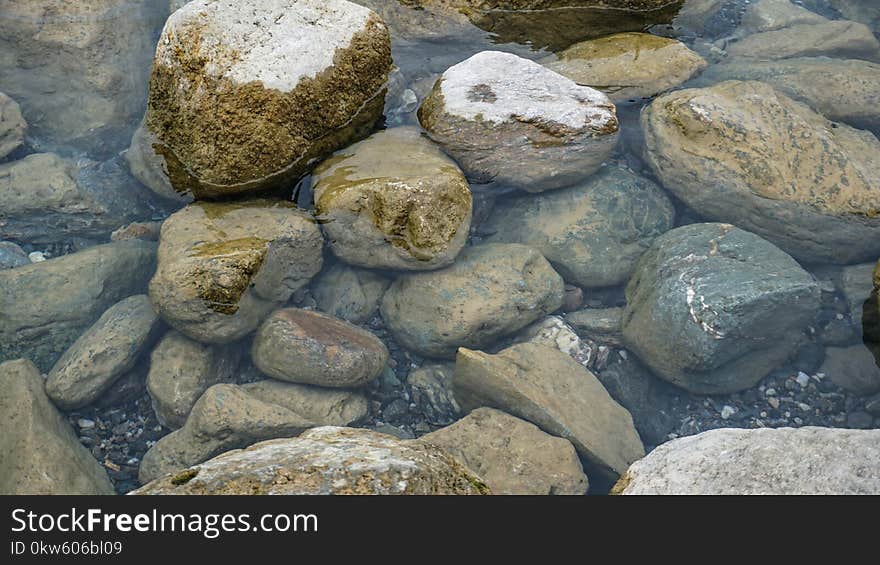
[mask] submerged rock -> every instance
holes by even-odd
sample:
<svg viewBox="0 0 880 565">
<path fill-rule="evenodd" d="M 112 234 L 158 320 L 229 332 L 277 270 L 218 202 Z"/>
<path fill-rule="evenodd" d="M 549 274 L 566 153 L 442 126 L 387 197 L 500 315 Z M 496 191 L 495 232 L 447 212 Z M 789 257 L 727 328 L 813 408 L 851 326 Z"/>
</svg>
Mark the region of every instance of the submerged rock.
<svg viewBox="0 0 880 565">
<path fill-rule="evenodd" d="M 564 320 L 576 330 L 587 337 L 600 343 L 616 346 L 622 346 L 622 328 L 623 308 L 589 308 L 567 313 Z"/>
<path fill-rule="evenodd" d="M 398 439 L 368 430 L 332 427 L 323 427 L 306 432 L 297 438 L 266 441 L 244 450 L 230 452 L 185 471 L 167 476 L 138 490 L 132 494 L 253 495 L 357 494 L 364 495 L 400 494 L 423 495 L 456 494 L 488 494 L 488 488 L 474 475 L 453 458 L 436 447 Z"/>
<path fill-rule="evenodd" d="M 880 250 L 880 141 L 868 132 L 830 121 L 764 83 L 729 81 L 708 88 L 677 91 L 657 98 L 641 115 L 650 164 L 666 188 L 704 217 L 730 223 L 758 233 L 802 261 L 848 264 L 877 258 Z"/>
<path fill-rule="evenodd" d="M 311 292 L 320 310 L 338 318 L 357 324 L 366 322 L 377 312 L 380 300 L 391 283 L 389 279 L 379 273 L 354 267 L 339 262 L 326 269 L 312 281 Z"/>
<path fill-rule="evenodd" d="M 163 157 L 175 191 L 201 198 L 256 191 L 301 176 L 313 163 L 368 132 L 382 113 L 384 92 L 391 66 L 389 30 L 372 11 L 344 0 L 265 0 L 257 6 L 232 0 L 194 0 L 172 14 L 166 22 L 153 64 L 145 134 L 156 138 L 155 150 Z"/>
<path fill-rule="evenodd" d="M 880 60 L 880 42 L 866 25 L 849 21 L 834 20 L 821 23 L 796 24 L 780 29 L 752 34 L 726 47 L 728 54 L 734 56 L 761 59 L 783 59 L 791 57 L 826 56 L 837 56 L 846 58 Z"/>
<path fill-rule="evenodd" d="M 382 131 L 359 143 L 341 150 L 314 171 L 314 196 L 316 212 L 334 254 L 347 263 L 368 268 L 414 270 L 430 270 L 450 265 L 466 243 L 472 215 L 472 199 L 468 183 L 457 165 L 412 126 Z"/>
<path fill-rule="evenodd" d="M 140 483 L 146 483 L 178 470 L 200 463 L 231 449 L 239 449 L 263 440 L 295 436 L 310 428 L 331 425 L 348 425 L 361 419 L 368 413 L 368 402 L 363 396 L 349 391 L 339 391 L 288 383 L 264 381 L 246 385 L 218 384 L 209 388 L 195 404 L 184 426 L 159 440 L 144 456 L 139 471 Z"/>
<path fill-rule="evenodd" d="M 638 259 L 655 238 L 674 227 L 675 210 L 670 200 L 657 185 L 624 169 L 610 166 L 582 184 L 541 194 L 509 198 L 497 204 L 490 218 L 480 227 L 483 232 L 494 233 L 486 241 L 522 243 L 540 251 L 568 283 L 587 288 L 615 286 L 627 282 Z"/>
<path fill-rule="evenodd" d="M 451 365 L 427 364 L 410 372 L 407 377 L 407 384 L 417 412 L 424 415 L 428 423 L 437 426 L 446 426 L 456 421 L 459 417 L 461 409 L 454 396 L 453 389 L 453 369 Z"/>
<path fill-rule="evenodd" d="M 111 307 L 65 352 L 51 370 L 46 381 L 46 393 L 59 408 L 66 410 L 81 408 L 94 402 L 121 376 L 133 368 L 136 361 L 151 345 L 161 327 L 158 316 L 154 313 L 147 295 L 136 295 L 125 299 Z"/>
<path fill-rule="evenodd" d="M 454 424 L 419 438 L 420 442 L 440 447 L 482 478 L 493 494 L 508 495 L 582 495 L 586 493 L 589 485 L 574 447 L 567 440 L 549 435 L 530 423 L 491 408 L 479 408 Z"/>
<path fill-rule="evenodd" d="M 869 395 L 880 391 L 880 368 L 877 361 L 871 351 L 864 344 L 860 344 L 844 348 L 836 347 L 830 347 L 825 350 L 825 359 L 820 370 L 828 378 L 839 387 L 860 395 Z"/>
<path fill-rule="evenodd" d="M 20 106 L 11 98 L 0 92 L 0 159 L 4 158 L 24 143 L 24 139 L 27 128 L 27 124 L 21 114 Z"/>
<path fill-rule="evenodd" d="M 788 0 L 760 0 L 747 5 L 739 27 L 737 33 L 744 36 L 763 32 L 772 31 L 796 25 L 809 24 L 820 24 L 829 23 L 828 19 L 801 6 L 795 4 Z"/>
<path fill-rule="evenodd" d="M 706 68 L 708 62 L 679 41 L 644 33 L 632 32 L 613 35 L 576 44 L 550 58 L 541 61 L 545 66 L 583 86 L 589 86 L 604 92 L 616 104 L 655 96 L 685 82 Z"/>
<path fill-rule="evenodd" d="M 880 457 L 880 430 L 850 430 L 807 427 L 798 429 L 719 429 L 671 441 L 659 447 L 631 467 L 614 488 L 614 494 L 653 495 L 809 495 L 880 494 L 880 469 L 874 464 Z"/>
<path fill-rule="evenodd" d="M 0 270 L 13 268 L 30 264 L 31 263 L 26 252 L 19 246 L 12 242 L 0 241 Z"/>
<path fill-rule="evenodd" d="M 698 394 L 724 394 L 750 388 L 795 353 L 805 339 L 804 331 L 819 312 L 819 288 L 812 276 L 801 268 L 795 260 L 762 238 L 726 224 L 693 224 L 670 231 L 656 240 L 652 248 L 642 257 L 626 290 L 627 302 L 623 320 L 624 344 L 660 377 L 676 385 Z"/>
<path fill-rule="evenodd" d="M 110 495 L 115 493 L 106 472 L 88 450 L 81 445 L 67 421 L 49 400 L 43 389 L 43 380 L 38 369 L 28 360 L 15 360 L 0 364 L 0 428 L 3 432 L 0 436 L 0 495 Z"/>
<path fill-rule="evenodd" d="M 370 332 L 339 319 L 321 313 L 294 308 L 288 308 L 275 311 L 260 328 L 254 339 L 252 353 L 254 364 L 268 376 L 285 381 L 336 388 L 361 386 L 381 375 L 390 356 L 383 342 Z"/>
<path fill-rule="evenodd" d="M 122 299 L 145 291 L 149 278 L 155 270 L 156 244 L 147 242 L 130 240 L 90 248 L 73 254 L 0 272 L 0 352 L 0 361 L 21 358 L 31 359 L 42 371 L 48 371 L 77 338 L 111 306 Z"/>
<path fill-rule="evenodd" d="M 159 247 L 157 272 L 150 284 L 150 298 L 161 317 L 179 331 L 193 339 L 207 343 L 230 343 L 254 331 L 264 318 L 321 270 L 323 237 L 311 217 L 291 204 L 279 201 L 255 200 L 245 202 L 221 203 L 195 203 L 172 215 L 163 224 Z"/>
<path fill-rule="evenodd" d="M 486 244 L 465 249 L 454 265 L 441 270 L 400 276 L 391 286 L 382 299 L 381 314 L 388 328 L 402 345 L 425 356 L 451 358 L 459 346 L 484 347 L 494 343 L 497 338 L 513 333 L 534 321 L 556 310 L 563 304 L 564 283 L 543 256 L 532 248 L 516 244 Z"/>
<path fill-rule="evenodd" d="M 593 174 L 616 146 L 619 126 L 614 105 L 603 93 L 588 87 L 584 87 L 536 63 L 508 53 L 484 51 L 448 69 L 437 82 L 432 92 L 419 109 L 419 121 L 432 138 L 459 164 L 472 182 L 518 187 L 529 192 L 540 192 L 574 184 Z"/>
<path fill-rule="evenodd" d="M 464 404 L 493 407 L 533 423 L 546 432 L 570 440 L 580 455 L 589 461 L 602 476 L 616 477 L 624 472 L 630 464 L 644 456 L 644 450 L 629 413 L 612 399 L 595 375 L 558 350 L 541 345 L 527 343 L 515 345 L 495 355 L 461 348 L 457 355 L 454 382 L 456 397 Z"/>
<path fill-rule="evenodd" d="M 205 391 L 215 384 L 234 382 L 241 354 L 236 346 L 209 346 L 192 340 L 175 331 L 170 331 L 158 344 L 152 352 L 146 386 L 152 400 L 152 406 L 159 422 L 171 429 L 177 429 L 183 426 L 193 406 Z"/>
</svg>

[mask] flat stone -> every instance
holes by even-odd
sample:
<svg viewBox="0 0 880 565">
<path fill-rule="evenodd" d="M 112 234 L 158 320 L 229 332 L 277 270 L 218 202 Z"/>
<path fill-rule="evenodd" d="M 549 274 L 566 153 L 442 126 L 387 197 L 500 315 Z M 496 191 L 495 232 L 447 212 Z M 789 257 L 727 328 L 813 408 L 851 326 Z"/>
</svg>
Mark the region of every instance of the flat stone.
<svg viewBox="0 0 880 565">
<path fill-rule="evenodd" d="M 727 47 L 728 55 L 762 59 L 783 59 L 791 57 L 832 56 L 857 59 L 880 60 L 880 43 L 868 26 L 856 22 L 837 20 L 823 23 L 796 24 L 777 30 L 761 32 L 750 35 Z"/>
</svg>

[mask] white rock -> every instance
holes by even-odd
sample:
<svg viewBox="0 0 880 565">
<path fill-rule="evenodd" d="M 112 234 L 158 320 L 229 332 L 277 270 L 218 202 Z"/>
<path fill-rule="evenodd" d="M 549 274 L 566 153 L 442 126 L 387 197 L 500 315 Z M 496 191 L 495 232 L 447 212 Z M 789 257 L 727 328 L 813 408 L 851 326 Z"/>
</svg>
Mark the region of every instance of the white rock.
<svg viewBox="0 0 880 565">
<path fill-rule="evenodd" d="M 797 383 L 803 388 L 807 387 L 810 381 L 810 377 L 803 372 L 799 372 L 796 378 Z"/>
<path fill-rule="evenodd" d="M 728 405 L 724 405 L 721 411 L 721 415 L 722 419 L 726 420 L 733 416 L 737 411 L 734 407 Z"/>
<path fill-rule="evenodd" d="M 43 252 L 36 251 L 29 254 L 28 258 L 32 263 L 36 263 L 46 261 L 47 259 Z"/>
</svg>

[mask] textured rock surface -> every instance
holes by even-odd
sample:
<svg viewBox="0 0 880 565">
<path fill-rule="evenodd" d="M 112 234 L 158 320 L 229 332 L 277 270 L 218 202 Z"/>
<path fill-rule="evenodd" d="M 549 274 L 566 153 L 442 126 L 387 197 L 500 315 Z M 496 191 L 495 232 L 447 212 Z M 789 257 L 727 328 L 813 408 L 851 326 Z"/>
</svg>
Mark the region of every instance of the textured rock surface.
<svg viewBox="0 0 880 565">
<path fill-rule="evenodd" d="M 479 408 L 452 425 L 421 437 L 419 441 L 440 447 L 482 478 L 493 494 L 510 495 L 581 495 L 586 493 L 589 485 L 574 447 L 569 441 L 546 434 L 534 425 L 500 411 L 489 408 Z"/>
<path fill-rule="evenodd" d="M 255 330 L 263 319 L 320 271 L 322 264 L 323 237 L 311 217 L 290 204 L 278 201 L 255 200 L 235 203 L 195 203 L 172 215 L 163 224 L 159 247 L 157 272 L 150 284 L 150 297 L 160 316 L 182 333 L 196 340 L 211 343 L 227 343 L 238 339 Z"/>
<path fill-rule="evenodd" d="M 461 409 L 454 395 L 453 388 L 453 377 L 454 367 L 450 364 L 427 364 L 410 372 L 407 377 L 407 382 L 412 400 L 418 412 L 424 414 L 428 423 L 437 426 L 446 426 L 453 423 L 459 418 Z"/>
<path fill-rule="evenodd" d="M 643 33 L 623 33 L 579 43 L 568 48 L 553 57 L 541 61 L 545 66 L 581 85 L 595 88 L 605 93 L 616 104 L 654 96 L 684 83 L 707 66 L 706 60 L 679 41 Z"/>
<path fill-rule="evenodd" d="M 0 364 L 0 428 L 3 432 L 0 436 L 0 495 L 113 495 L 114 490 L 105 470 L 79 442 L 71 427 L 49 400 L 43 389 L 43 380 L 38 369 L 27 360 L 15 360 Z"/>
<path fill-rule="evenodd" d="M 366 322 L 376 313 L 381 299 L 391 282 L 388 278 L 376 272 L 349 266 L 343 263 L 335 263 L 312 281 L 311 292 L 317 303 L 319 309 L 331 315 L 356 324 Z"/>
<path fill-rule="evenodd" d="M 541 254 L 531 248 L 517 244 L 486 244 L 465 249 L 455 264 L 442 270 L 401 276 L 391 286 L 382 299 L 381 314 L 387 326 L 402 345 L 425 356 L 452 358 L 459 346 L 482 347 L 493 343 L 497 338 L 514 332 L 562 306 L 564 291 L 563 281 Z"/>
<path fill-rule="evenodd" d="M 160 341 L 151 354 L 150 365 L 146 383 L 157 418 L 163 425 L 171 429 L 178 429 L 184 424 L 195 403 L 210 386 L 233 381 L 236 376 L 240 354 L 237 347 L 217 346 L 209 346 L 192 340 L 175 331 L 171 331 Z"/>
<path fill-rule="evenodd" d="M 364 385 L 381 374 L 389 358 L 389 353 L 383 342 L 370 332 L 339 319 L 321 313 L 294 308 L 288 308 L 275 311 L 260 328 L 254 339 L 252 353 L 254 364 L 266 375 L 285 381 L 329 387 L 355 387 Z"/>
<path fill-rule="evenodd" d="M 623 308 L 589 308 L 565 314 L 565 321 L 576 330 L 587 337 L 601 343 L 617 346 L 622 345 L 622 328 Z"/>
<path fill-rule="evenodd" d="M 122 299 L 145 291 L 147 283 L 155 268 L 155 243 L 131 240 L 94 247 L 63 257 L 0 272 L 0 351 L 0 361 L 21 358 L 31 359 L 42 371 L 48 371 L 69 346 L 112 305 Z"/>
<path fill-rule="evenodd" d="M 814 321 L 819 309 L 819 288 L 814 279 L 789 256 L 762 238 L 726 224 L 692 224 L 669 232 L 655 241 L 654 245 L 642 258 L 626 290 L 627 304 L 623 320 L 624 343 L 659 376 L 681 387 L 699 394 L 729 393 L 750 388 L 793 354 L 804 339 L 804 330 Z"/>
<path fill-rule="evenodd" d="M 570 440 L 575 447 L 601 474 L 614 477 L 623 473 L 630 464 L 644 456 L 644 450 L 629 413 L 612 399 L 596 377 L 565 354 L 549 347 L 527 343 L 513 346 L 496 355 L 492 355 L 463 348 L 458 351 L 454 380 L 456 396 L 461 400 L 464 396 L 472 404 L 493 407 L 533 423 L 546 432 Z"/>
<path fill-rule="evenodd" d="M 506 198 L 496 206 L 489 220 L 480 227 L 483 232 L 494 233 L 487 241 L 521 243 L 540 251 L 567 282 L 585 288 L 615 286 L 627 282 L 637 260 L 655 238 L 674 227 L 675 210 L 670 200 L 660 188 L 653 183 L 624 169 L 613 167 L 604 169 L 585 182 L 573 187 L 516 198 Z"/>
<path fill-rule="evenodd" d="M 46 393 L 58 407 L 67 410 L 84 407 L 95 401 L 121 376 L 133 368 L 136 361 L 151 345 L 161 327 L 160 321 L 154 312 L 146 295 L 136 295 L 125 299 L 109 308 L 61 357 L 48 374 L 46 385 Z"/>
<path fill-rule="evenodd" d="M 584 87 L 536 63 L 508 53 L 484 51 L 448 69 L 437 82 L 432 92 L 419 109 L 419 121 L 429 134 L 459 165 L 472 182 L 514 186 L 530 192 L 540 192 L 577 183 L 595 172 L 615 147 L 619 127 L 615 107 L 604 94 L 588 87 Z"/>
<path fill-rule="evenodd" d="M 232 0 L 194 0 L 175 12 L 165 24 L 152 69 L 146 128 L 157 140 L 157 152 L 163 156 L 175 190 L 201 197 L 254 191 L 304 174 L 314 159 L 319 159 L 365 134 L 382 114 L 384 88 L 391 68 L 390 41 L 387 28 L 372 11 L 344 0 L 263 0 L 258 8 Z"/>
<path fill-rule="evenodd" d="M 762 59 L 782 59 L 790 57 L 806 57 L 818 55 L 837 56 L 847 58 L 876 60 L 880 59 L 880 43 L 869 27 L 863 24 L 849 21 L 829 21 L 824 23 L 798 24 L 776 30 L 757 33 L 748 36 L 729 46 L 727 50 L 729 55 Z"/>
<path fill-rule="evenodd" d="M 514 339 L 515 343 L 528 343 L 541 345 L 556 349 L 569 356 L 583 366 L 589 369 L 594 368 L 598 352 L 598 345 L 588 340 L 581 339 L 571 326 L 569 326 L 560 316 L 549 316 L 523 329 Z"/>
<path fill-rule="evenodd" d="M 28 254 L 19 246 L 12 242 L 0 241 L 0 270 L 13 268 L 30 264 Z"/>
<path fill-rule="evenodd" d="M 650 164 L 666 188 L 704 217 L 732 223 L 763 236 L 799 259 L 813 262 L 852 263 L 876 258 L 880 252 L 880 142 L 870 133 L 832 122 L 763 83 L 730 81 L 708 88 L 677 91 L 657 98 L 641 115 Z"/>
<path fill-rule="evenodd" d="M 488 490 L 480 480 L 454 459 L 437 448 L 413 442 L 405 442 L 386 435 L 359 429 L 325 427 L 306 432 L 298 438 L 263 442 L 244 450 L 227 453 L 203 464 L 175 475 L 169 475 L 138 490 L 134 494 L 252 495 L 357 494 L 402 494 L 425 495 L 454 494 L 488 494 Z"/>
<path fill-rule="evenodd" d="M 861 395 L 869 395 L 880 391 L 880 368 L 870 350 L 865 345 L 860 344 L 845 348 L 831 347 L 826 349 L 824 362 L 820 370 L 836 384 L 842 388 Z"/>
<path fill-rule="evenodd" d="M 24 137 L 27 130 L 27 124 L 21 114 L 20 106 L 12 99 L 0 91 L 0 159 L 5 157 L 24 143 Z"/>
<path fill-rule="evenodd" d="M 361 419 L 368 413 L 368 402 L 363 396 L 347 391 L 338 391 L 287 383 L 263 381 L 246 385 L 218 384 L 209 388 L 195 404 L 184 426 L 161 439 L 144 455 L 138 475 L 143 484 L 170 473 L 200 463 L 231 449 L 239 449 L 263 440 L 295 436 L 310 428 L 331 425 L 348 425 Z"/>
<path fill-rule="evenodd" d="M 828 23 L 828 19 L 801 6 L 795 4 L 788 0 L 759 0 L 746 6 L 738 32 L 742 35 L 747 35 L 776 30 L 799 24 L 821 24 Z"/>
<path fill-rule="evenodd" d="M 614 489 L 617 494 L 640 495 L 743 495 L 760 494 L 787 495 L 826 494 L 831 495 L 880 494 L 880 470 L 875 463 L 880 457 L 880 430 L 849 430 L 808 427 L 797 429 L 722 429 L 674 440 L 659 447 L 630 468 Z"/>
</svg>

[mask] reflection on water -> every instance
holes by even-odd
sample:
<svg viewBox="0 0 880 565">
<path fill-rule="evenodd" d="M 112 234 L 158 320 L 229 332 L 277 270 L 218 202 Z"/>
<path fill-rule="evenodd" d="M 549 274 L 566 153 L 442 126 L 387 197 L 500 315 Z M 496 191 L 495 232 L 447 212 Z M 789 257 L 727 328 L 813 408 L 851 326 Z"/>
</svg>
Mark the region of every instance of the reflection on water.
<svg viewBox="0 0 880 565">
<path fill-rule="evenodd" d="M 151 330 L 125 362 L 85 357 L 70 375 L 102 390 L 99 400 L 65 412 L 80 442 L 101 464 L 120 493 L 137 488 L 140 461 L 157 440 L 183 425 L 174 442 L 194 433 L 185 417 L 211 385 L 235 386 L 265 378 L 250 356 L 253 329 L 280 307 L 314 308 L 350 320 L 380 338 L 390 361 L 365 388 L 357 425 L 406 438 L 420 436 L 460 418 L 472 398 L 453 398 L 450 357 L 430 353 L 463 345 L 495 354 L 515 341 L 541 339 L 587 366 L 631 416 L 647 450 L 673 438 L 719 427 L 879 427 L 880 325 L 873 274 L 880 238 L 880 129 L 880 8 L 871 0 L 689 0 L 640 13 L 584 8 L 541 10 L 444 11 L 439 1 L 419 9 L 387 0 L 358 0 L 384 18 L 391 32 L 393 63 L 381 118 L 373 98 L 353 101 L 358 116 L 336 114 L 337 89 L 307 117 L 299 114 L 315 96 L 261 98 L 262 86 L 198 117 L 200 146 L 180 157 L 143 124 L 156 44 L 171 8 L 166 0 L 0 0 L 0 362 L 28 358 L 42 373 L 59 372 L 58 359 L 84 335 L 112 344 L 120 336 L 92 325 L 116 302 L 131 295 L 174 296 L 175 309 L 161 338 Z M 280 213 L 271 203 L 254 214 L 224 214 L 166 228 L 157 256 L 166 280 L 196 282 L 149 289 L 159 224 L 195 197 L 250 201 L 247 186 L 259 184 L 259 198 L 287 200 L 313 212 L 311 170 L 329 154 L 383 129 L 421 125 L 418 110 L 447 69 L 486 49 L 505 51 L 550 66 L 581 84 L 602 89 L 616 102 L 621 138 L 601 173 L 576 186 L 531 196 L 500 183 L 480 185 L 464 164 L 475 203 L 470 224 L 433 226 L 444 214 L 391 197 L 373 187 L 345 200 L 346 229 L 324 242 L 324 258 L 305 260 L 297 242 L 313 229 L 249 224 Z M 368 257 L 383 256 L 384 238 L 372 236 L 379 215 L 384 231 L 414 238 L 470 227 L 468 246 L 483 246 L 484 266 L 470 258 L 434 275 L 388 270 L 386 265 L 340 258 L 359 249 Z M 265 175 L 227 190 L 198 179 L 192 164 L 233 159 L 219 151 L 249 143 L 245 128 L 209 129 L 212 120 L 247 123 L 255 107 L 265 110 L 268 126 L 254 130 L 266 144 L 223 173 L 230 178 L 251 168 Z M 443 181 L 413 166 L 405 144 L 397 144 L 370 170 L 371 182 L 400 183 L 415 194 Z M 228 339 L 201 339 L 199 335 L 224 335 L 215 311 L 208 319 L 197 297 L 218 294 L 249 298 L 228 304 L 229 314 L 248 319 L 248 330 Z M 678 226 L 721 221 L 757 233 L 783 249 L 722 226 L 659 234 L 642 228 L 657 211 L 643 209 L 650 199 Z M 238 414 L 225 414 L 238 434 L 230 449 L 311 426 L 280 421 L 268 435 Z M 709 397 L 686 385 L 738 369 L 759 378 Z M 321 123 L 324 111 L 335 125 L 315 139 L 274 137 L 287 118 Z M 225 252 L 229 238 L 267 232 L 252 254 Z M 444 323 L 454 335 L 479 334 L 482 339 L 420 346 Z M 629 282 L 608 289 L 572 273 L 613 272 Z M 233 91 L 197 81 L 202 68 L 186 68 L 186 80 L 229 101 Z M 717 86 L 726 80 L 764 80 L 786 96 L 777 101 L 769 88 Z M 162 392 L 161 378 L 181 378 L 191 388 L 177 399 Z M 540 320 L 529 300 L 559 318 L 528 334 L 523 327 Z M 283 301 L 252 290 L 258 280 L 284 286 Z M 589 477 L 603 460 L 574 441 Z M 316 348 L 340 348 L 335 336 L 312 335 Z M 771 348 L 756 323 L 784 332 Z M 348 83 L 325 74 L 313 82 L 342 90 Z M 540 124 L 554 144 L 570 143 L 571 137 Z M 708 89 L 689 97 L 656 95 L 689 87 Z M 190 244 L 217 252 L 189 262 Z M 234 397 L 265 407 L 250 391 L 235 388 Z M 295 163 L 285 153 L 298 142 L 308 148 Z M 541 253 L 495 247 L 522 242 Z M 187 465 L 217 454 L 188 454 Z M 438 211 L 452 204 L 435 193 Z M 420 303 L 419 287 L 437 304 Z M 286 418 L 302 416 L 290 401 Z M 619 180 L 589 192 L 603 178 Z M 498 143 L 490 134 L 472 145 Z M 604 39 L 562 52 L 582 40 Z M 496 100 L 486 84 L 481 100 Z M 153 72 L 153 91 L 164 77 Z M 260 367 L 282 361 L 259 358 Z M 202 334 L 187 329 L 212 325 Z"/>
</svg>

